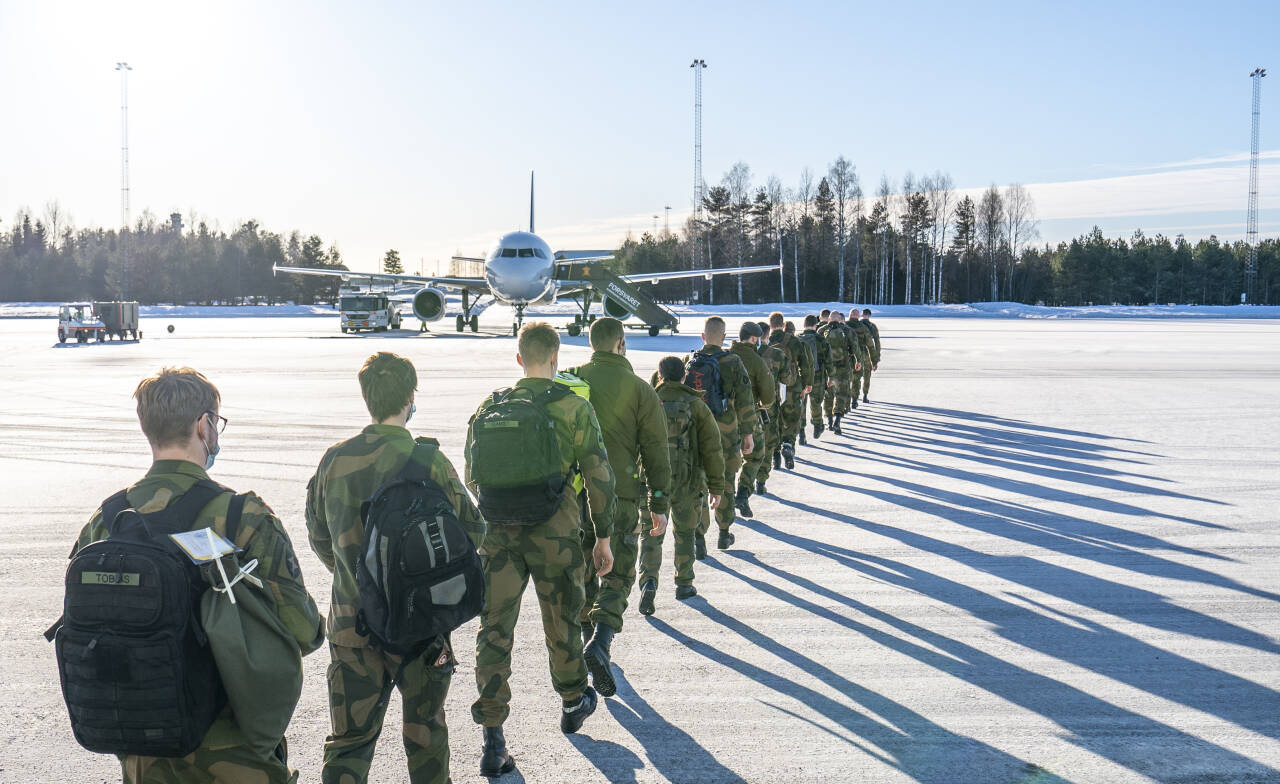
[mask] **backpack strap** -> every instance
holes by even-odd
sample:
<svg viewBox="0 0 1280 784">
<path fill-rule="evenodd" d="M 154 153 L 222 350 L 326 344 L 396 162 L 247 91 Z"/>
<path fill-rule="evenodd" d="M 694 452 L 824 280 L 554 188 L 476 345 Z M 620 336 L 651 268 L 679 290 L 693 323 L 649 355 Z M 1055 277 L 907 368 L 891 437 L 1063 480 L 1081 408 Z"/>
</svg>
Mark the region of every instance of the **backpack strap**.
<svg viewBox="0 0 1280 784">
<path fill-rule="evenodd" d="M 225 538 L 234 545 L 236 540 L 245 502 L 248 494 L 234 494 L 229 503 L 228 510 L 226 516 Z"/>
<path fill-rule="evenodd" d="M 130 507 L 126 490 L 121 490 L 105 500 L 101 505 L 102 515 L 102 521 L 106 528 L 109 536 L 114 535 L 117 518 L 121 513 Z"/>
<path fill-rule="evenodd" d="M 226 488 L 209 480 L 199 480 L 177 500 L 158 512 L 141 515 L 148 533 L 154 536 L 153 530 L 165 535 L 188 530 L 191 523 L 207 505 L 220 495 L 231 492 Z"/>
<path fill-rule="evenodd" d="M 438 449 L 438 444 L 428 439 L 417 439 L 407 461 L 395 477 L 420 482 L 430 481 L 429 470 L 434 454 Z"/>
</svg>

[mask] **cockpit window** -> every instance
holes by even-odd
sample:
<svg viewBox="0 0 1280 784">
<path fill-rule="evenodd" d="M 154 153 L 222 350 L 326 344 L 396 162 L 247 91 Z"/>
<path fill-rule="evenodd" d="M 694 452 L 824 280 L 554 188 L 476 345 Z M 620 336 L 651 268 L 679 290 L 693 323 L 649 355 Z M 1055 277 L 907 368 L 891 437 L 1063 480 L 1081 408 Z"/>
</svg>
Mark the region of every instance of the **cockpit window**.
<svg viewBox="0 0 1280 784">
<path fill-rule="evenodd" d="M 547 259 L 546 253 L 540 248 L 535 248 L 534 251 L 535 255 L 539 258 Z"/>
<path fill-rule="evenodd" d="M 505 258 L 517 257 L 517 250 L 514 248 L 503 248 L 501 252 L 501 256 Z"/>
<path fill-rule="evenodd" d="M 521 248 L 518 253 L 519 257 L 524 258 L 530 258 L 534 257 L 534 250 L 531 248 Z"/>
</svg>

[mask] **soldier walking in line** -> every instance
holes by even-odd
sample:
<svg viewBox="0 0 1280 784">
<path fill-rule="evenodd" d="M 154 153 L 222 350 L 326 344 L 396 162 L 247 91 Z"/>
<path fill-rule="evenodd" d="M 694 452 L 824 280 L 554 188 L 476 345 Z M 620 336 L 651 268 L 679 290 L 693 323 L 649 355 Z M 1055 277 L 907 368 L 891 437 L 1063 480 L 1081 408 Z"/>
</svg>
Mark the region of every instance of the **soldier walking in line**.
<svg viewBox="0 0 1280 784">
<path fill-rule="evenodd" d="M 863 402 L 869 403 L 868 392 L 871 380 L 871 373 L 877 369 L 881 356 L 881 341 L 878 327 L 870 318 L 872 313 L 870 309 L 863 309 L 861 321 L 869 331 L 872 338 L 871 353 L 870 357 L 871 361 L 869 369 L 865 364 L 863 370 L 863 381 L 862 386 Z"/>
<path fill-rule="evenodd" d="M 776 383 L 770 370 L 759 351 L 763 333 L 756 323 L 748 321 L 741 326 L 739 340 L 732 343 L 730 352 L 741 360 L 750 378 L 752 391 L 758 406 L 756 414 L 760 417 L 764 437 L 755 444 L 755 450 L 748 455 L 744 454 L 743 464 L 739 475 L 734 503 L 737 510 L 745 519 L 754 516 L 748 502 L 761 468 L 770 458 L 769 444 L 771 428 L 776 428 L 776 423 L 771 421 L 771 412 L 776 396 Z"/>
</svg>

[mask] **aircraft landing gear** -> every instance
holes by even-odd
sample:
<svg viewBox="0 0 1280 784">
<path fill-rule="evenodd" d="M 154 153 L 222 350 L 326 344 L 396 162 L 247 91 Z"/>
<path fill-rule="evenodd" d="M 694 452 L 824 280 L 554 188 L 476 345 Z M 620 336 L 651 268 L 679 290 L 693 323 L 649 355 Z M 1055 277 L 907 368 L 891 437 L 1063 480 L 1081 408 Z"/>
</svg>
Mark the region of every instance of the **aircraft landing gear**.
<svg viewBox="0 0 1280 784">
<path fill-rule="evenodd" d="M 479 325 L 478 314 L 472 314 L 472 310 L 479 302 L 471 302 L 470 291 L 464 289 L 461 294 L 463 312 L 457 317 L 456 324 L 457 332 L 462 333 L 468 326 L 473 334 L 478 333 Z"/>
<path fill-rule="evenodd" d="M 657 337 L 659 334 L 659 327 L 655 326 L 650 326 L 648 329 L 648 333 L 650 337 Z"/>
<path fill-rule="evenodd" d="M 478 332 L 479 323 L 478 319 L 478 315 L 472 315 L 470 319 L 470 329 L 473 334 Z"/>
<path fill-rule="evenodd" d="M 523 323 L 524 312 L 527 305 L 523 304 L 518 304 L 515 306 L 516 310 L 516 319 L 512 329 L 512 335 L 517 336 Z"/>
<path fill-rule="evenodd" d="M 467 319 L 465 315 L 459 314 L 456 318 L 456 331 L 460 333 L 464 331 L 465 323 L 466 325 Z"/>
<path fill-rule="evenodd" d="M 579 303 L 582 312 L 575 314 L 572 322 L 567 327 L 567 332 L 569 336 L 576 337 L 580 335 L 584 329 L 594 322 L 595 316 L 589 313 L 592 302 L 592 295 L 589 290 L 582 293 L 582 298 Z"/>
</svg>

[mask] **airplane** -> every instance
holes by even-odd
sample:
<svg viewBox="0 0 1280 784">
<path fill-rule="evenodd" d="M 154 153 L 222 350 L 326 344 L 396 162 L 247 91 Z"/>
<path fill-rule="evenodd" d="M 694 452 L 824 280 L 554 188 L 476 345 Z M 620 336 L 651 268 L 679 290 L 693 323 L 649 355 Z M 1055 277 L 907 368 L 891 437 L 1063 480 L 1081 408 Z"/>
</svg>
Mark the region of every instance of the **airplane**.
<svg viewBox="0 0 1280 784">
<path fill-rule="evenodd" d="M 273 266 L 274 273 L 339 277 L 342 281 L 363 280 L 395 286 L 422 285 L 410 298 L 414 315 L 423 322 L 422 327 L 446 317 L 446 293 L 460 291 L 462 312 L 456 316 L 456 331 L 479 331 L 478 310 L 485 296 L 516 309 L 512 335 L 518 334 L 527 307 L 554 303 L 558 298 L 569 297 L 576 301 L 580 310 L 568 328 L 569 335 L 577 336 L 593 319 L 589 311 L 594 301 L 601 301 L 605 314 L 623 320 L 635 315 L 654 337 L 662 328 L 677 329 L 678 317 L 633 284 L 678 279 L 779 271 L 779 265 L 768 265 L 625 275 L 614 274 L 600 263 L 614 257 L 610 251 L 552 251 L 549 244 L 534 232 L 534 180 L 531 172 L 529 230 L 506 233 L 493 244 L 483 259 L 454 258 L 484 262 L 483 277 L 432 276 Z"/>
</svg>

